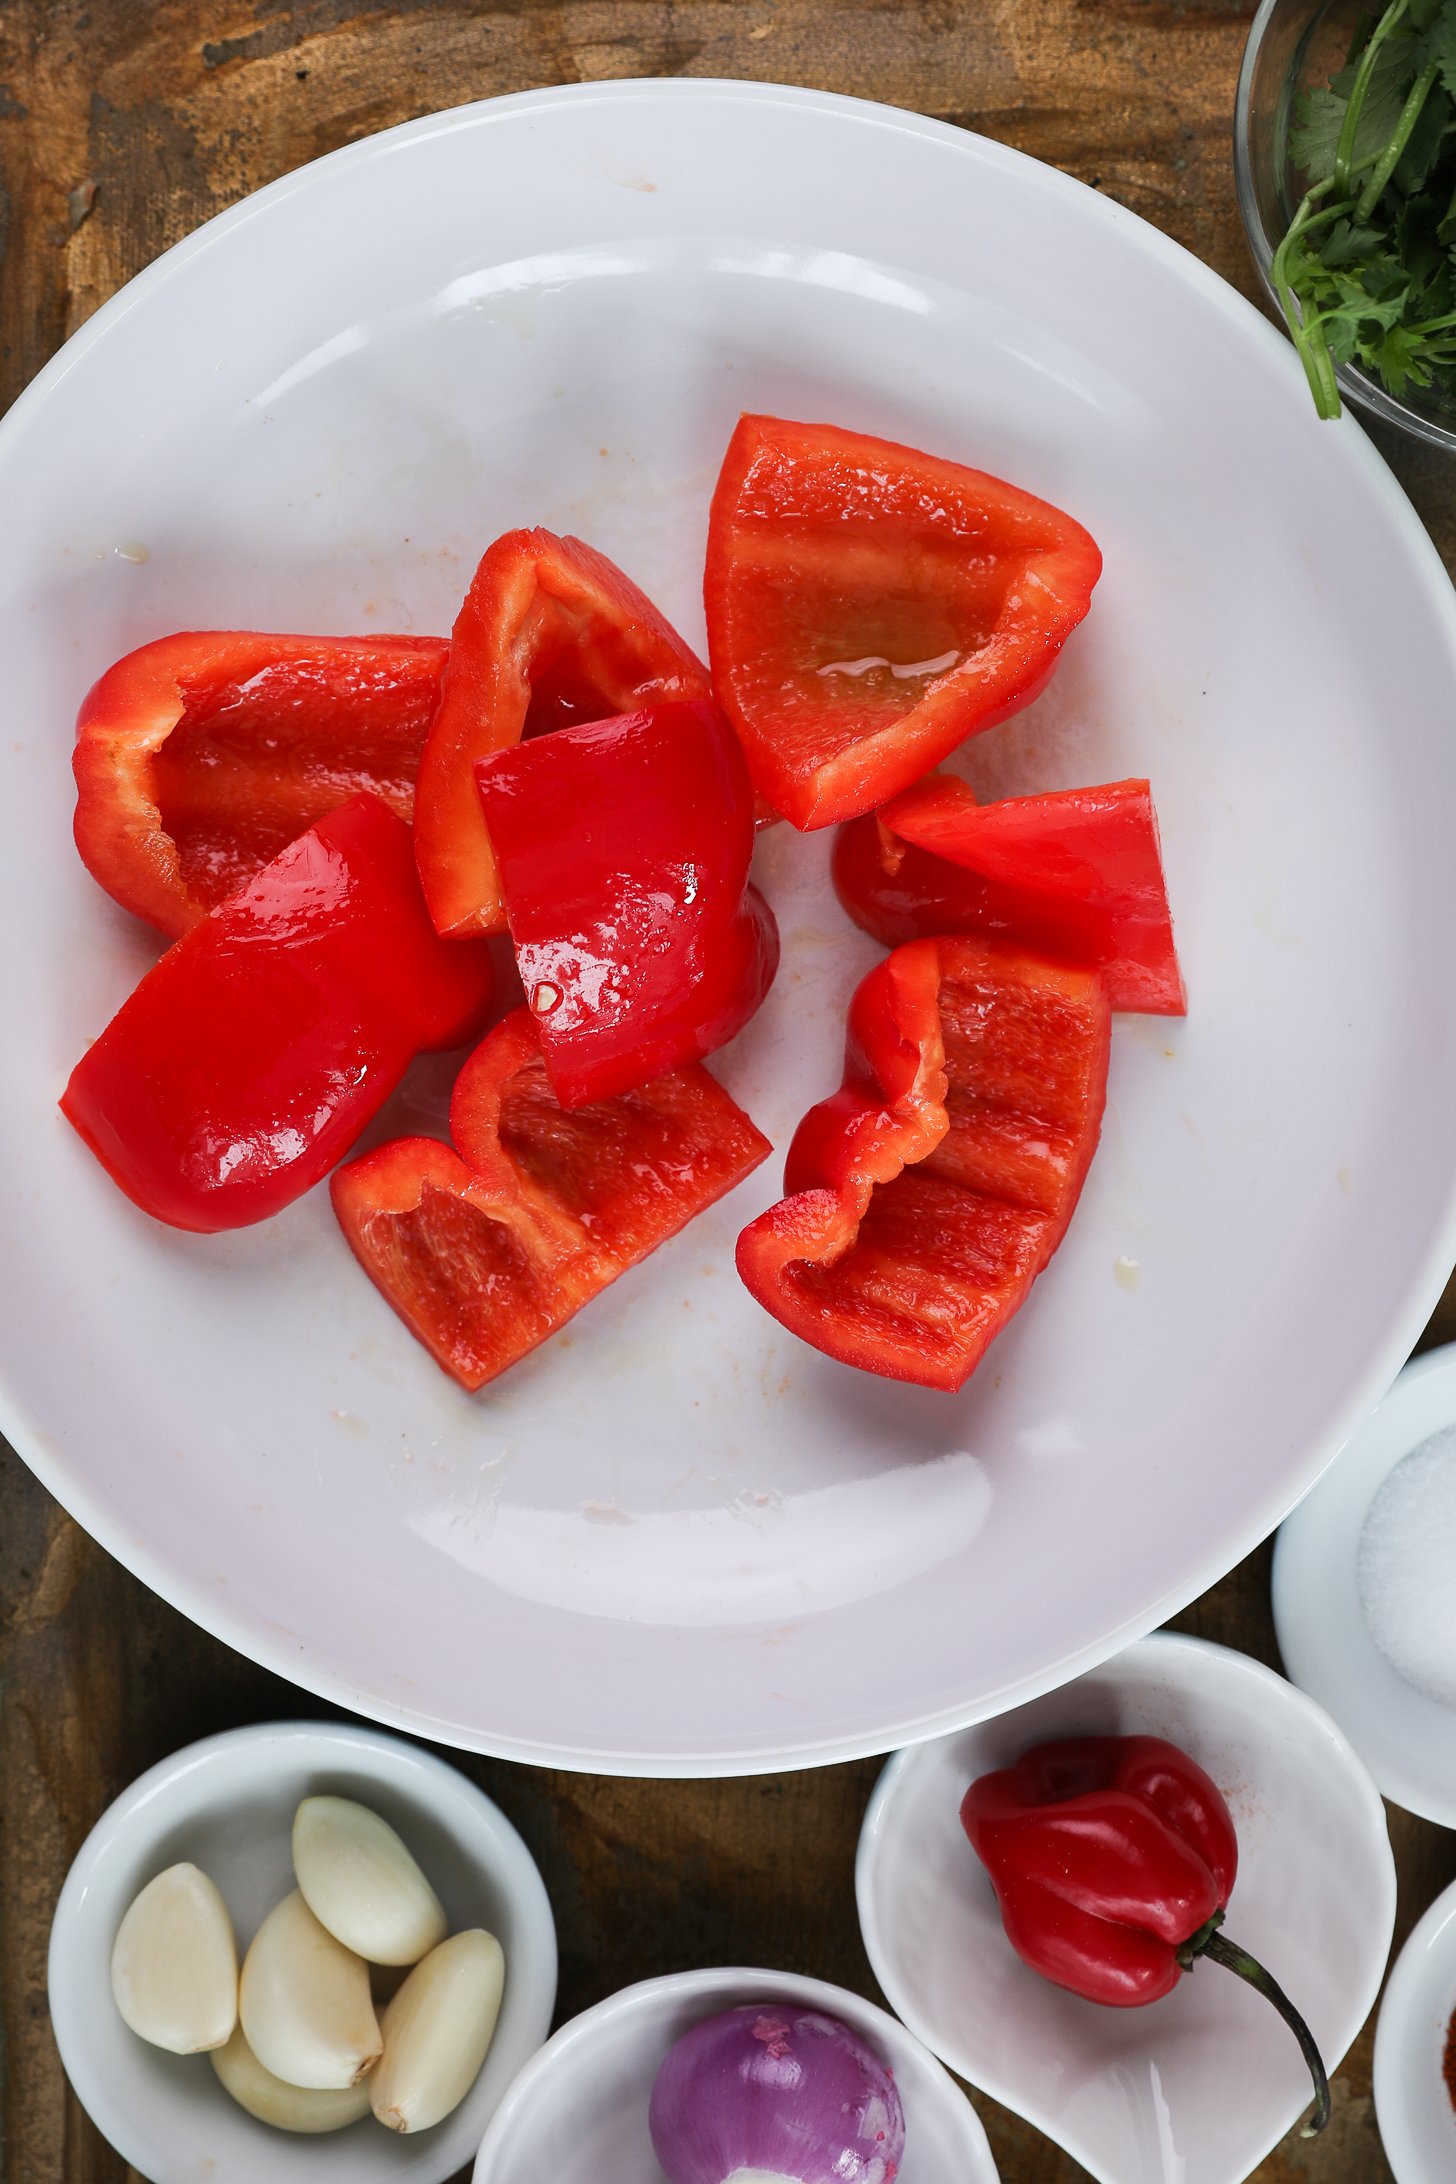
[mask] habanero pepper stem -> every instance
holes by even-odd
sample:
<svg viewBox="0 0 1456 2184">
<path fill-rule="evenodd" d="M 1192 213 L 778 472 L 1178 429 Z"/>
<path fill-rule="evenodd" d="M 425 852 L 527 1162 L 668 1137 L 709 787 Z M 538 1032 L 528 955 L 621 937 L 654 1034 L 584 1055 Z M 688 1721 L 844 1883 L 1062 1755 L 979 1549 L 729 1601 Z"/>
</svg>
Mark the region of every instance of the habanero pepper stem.
<svg viewBox="0 0 1456 2184">
<path fill-rule="evenodd" d="M 1309 2069 L 1315 2090 L 1315 2105 L 1310 2118 L 1301 2128 L 1301 2136 L 1308 2139 L 1321 2134 L 1331 2117 L 1331 2098 L 1327 2072 L 1311 2030 L 1279 1984 L 1258 1960 L 1219 1931 L 1224 1921 L 1224 1912 L 1219 1909 L 1178 1953 L 1178 1963 L 1187 1972 L 1202 1958 L 1218 1964 L 1235 1973 L 1270 2002 L 1294 2034 Z"/>
</svg>

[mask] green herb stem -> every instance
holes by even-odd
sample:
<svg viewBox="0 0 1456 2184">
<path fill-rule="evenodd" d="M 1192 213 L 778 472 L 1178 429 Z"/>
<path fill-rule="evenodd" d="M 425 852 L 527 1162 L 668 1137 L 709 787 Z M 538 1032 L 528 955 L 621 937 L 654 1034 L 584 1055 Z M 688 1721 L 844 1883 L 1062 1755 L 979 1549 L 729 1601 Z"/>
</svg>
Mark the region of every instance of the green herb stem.
<svg viewBox="0 0 1456 2184">
<path fill-rule="evenodd" d="M 1341 404 L 1333 359 L 1318 311 L 1304 312 L 1302 305 L 1297 305 L 1289 267 L 1295 251 L 1311 233 L 1348 213 L 1352 207 L 1346 199 L 1318 210 L 1314 209 L 1334 184 L 1333 179 L 1315 186 L 1305 195 L 1271 263 L 1271 281 L 1292 340 L 1303 365 L 1320 418 L 1329 421 L 1341 416 Z"/>
<path fill-rule="evenodd" d="M 1368 222 L 1403 153 L 1437 78 L 1439 65 L 1432 59 L 1418 77 L 1404 104 L 1395 132 L 1365 184 L 1357 203 L 1354 218 L 1359 225 Z"/>
<path fill-rule="evenodd" d="M 1351 190 L 1356 138 L 1372 75 L 1381 46 L 1407 12 L 1408 0 L 1391 0 L 1372 32 L 1362 52 L 1346 109 L 1336 149 L 1332 179 L 1337 192 L 1342 198 Z"/>
</svg>

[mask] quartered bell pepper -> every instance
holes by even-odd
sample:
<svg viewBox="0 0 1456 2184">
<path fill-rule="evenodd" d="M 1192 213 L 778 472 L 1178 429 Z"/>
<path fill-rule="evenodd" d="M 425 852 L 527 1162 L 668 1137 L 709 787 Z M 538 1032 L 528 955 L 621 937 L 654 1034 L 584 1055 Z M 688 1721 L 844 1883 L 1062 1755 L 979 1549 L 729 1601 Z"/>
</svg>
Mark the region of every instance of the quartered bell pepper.
<svg viewBox="0 0 1456 2184">
<path fill-rule="evenodd" d="M 75 837 L 84 864 L 116 901 L 170 937 L 179 937 L 321 817 L 362 791 L 378 795 L 403 820 L 411 817 L 416 776 L 448 649 L 442 639 L 384 636 L 334 638 L 239 631 L 182 632 L 150 642 L 113 664 L 94 686 L 80 708 L 73 761 L 77 790 Z"/>
<path fill-rule="evenodd" d="M 447 1372 L 467 1389 L 477 1389 L 524 1356 L 600 1292 L 756 1168 L 772 1148 L 706 1069 L 694 1064 L 617 1097 L 569 1112 L 562 1109 L 547 1080 L 536 1022 L 522 1006 L 495 1027 L 462 1067 L 450 1106 L 455 1149 L 425 1138 L 388 1143 L 339 1169 L 330 1183 L 334 1207 L 351 1249 L 388 1302 Z"/>
<path fill-rule="evenodd" d="M 1057 508 L 996 478 L 900 445 L 828 426 L 749 415 L 741 419 L 729 446 L 711 505 L 705 583 L 708 637 L 716 694 L 741 738 L 755 786 L 796 828 L 813 829 L 869 811 L 919 779 L 968 736 L 1010 716 L 1045 687 L 1068 636 L 1087 613 L 1102 558 L 1089 533 Z"/>
<path fill-rule="evenodd" d="M 599 719 L 665 701 L 709 697 L 708 673 L 646 596 L 603 555 L 577 539 L 539 529 L 508 532 L 486 549 L 453 630 L 439 705 L 421 763 L 416 814 L 416 843 L 422 882 L 438 931 L 451 936 L 505 932 L 506 922 L 495 863 L 475 786 L 474 767 L 489 755 L 576 721 Z"/>
<path fill-rule="evenodd" d="M 1002 937 L 1015 946 L 1101 970 L 1112 1009 L 1182 1015 L 1187 1007 L 1166 894 L 1156 819 L 1147 781 L 1135 780 L 980 804 L 964 781 L 935 777 L 839 829 L 831 868 L 838 897 L 853 921 L 886 945 L 949 932 Z"/>
<path fill-rule="evenodd" d="M 783 1199 L 746 1228 L 736 1249 L 739 1272 L 751 1292 L 781 1324 L 832 1358 L 879 1374 L 945 1390 L 958 1390 L 1023 1301 L 1064 1235 L 1096 1147 L 1105 1097 L 1111 1017 L 1100 976 L 969 937 L 916 940 L 896 950 L 863 980 L 850 1003 L 843 1086 L 806 1115 L 789 1147 Z"/>
<path fill-rule="evenodd" d="M 477 763 L 476 775 L 527 1005 L 536 1016 L 545 1066 L 557 1098 L 568 1108 L 603 1099 L 706 1055 L 735 1035 L 759 1006 L 778 966 L 778 933 L 772 911 L 747 880 L 754 839 L 753 793 L 738 744 L 722 715 L 707 701 L 663 705 L 608 720 L 574 725 Z"/>
<path fill-rule="evenodd" d="M 483 1022 L 492 986 L 488 945 L 441 942 L 431 926 L 419 888 L 409 830 L 376 796 L 361 795 L 319 821 L 168 950 L 76 1065 L 60 1104 L 65 1114 L 123 1191 L 148 1213 L 180 1229 L 214 1231 L 264 1220 L 312 1186 L 349 1150 L 421 1049 L 461 1045 Z"/>
<path fill-rule="evenodd" d="M 1229 1808 L 1212 1778 L 1180 1748 L 1156 1736 L 1084 1735 L 1035 1746 L 1010 1765 L 973 1781 L 961 1805 L 961 1821 L 995 1888 L 1007 1937 L 1020 1959 L 1049 1980 L 1091 2001 L 1116 2007 L 1140 2006 L 1164 1998 L 1197 1963 L 1210 1960 L 1236 1972 L 1270 2000 L 1295 2033 L 1315 2083 L 1316 2109 L 1303 2135 L 1313 2136 L 1329 2121 L 1330 2097 L 1324 2065 L 1310 2032 L 1272 1976 L 1220 1931 L 1237 1872 L 1238 1844 Z"/>
</svg>

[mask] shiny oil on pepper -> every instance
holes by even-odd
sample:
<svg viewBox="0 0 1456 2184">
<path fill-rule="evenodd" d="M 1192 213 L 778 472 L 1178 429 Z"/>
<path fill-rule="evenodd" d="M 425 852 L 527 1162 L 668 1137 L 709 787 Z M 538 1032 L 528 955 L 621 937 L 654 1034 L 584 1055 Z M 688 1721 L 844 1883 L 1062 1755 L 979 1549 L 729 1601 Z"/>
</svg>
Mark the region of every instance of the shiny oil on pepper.
<svg viewBox="0 0 1456 2184">
<path fill-rule="evenodd" d="M 742 417 L 727 450 L 710 511 L 704 601 L 715 690 L 744 745 L 755 787 L 796 828 L 813 829 L 869 811 L 918 780 L 967 737 L 1009 717 L 1045 688 L 1068 636 L 1087 613 L 1101 567 L 1100 551 L 1081 524 L 1043 500 L 982 472 L 891 442 L 831 426 L 750 415 Z"/>
<path fill-rule="evenodd" d="M 478 763 L 477 780 L 527 1003 L 536 1017 L 545 1065 L 556 1096 L 570 1108 L 601 1100 L 707 1055 L 741 1030 L 762 1001 L 778 965 L 778 932 L 772 911 L 747 879 L 754 840 L 753 792 L 737 741 L 716 707 L 702 701 L 668 704 L 612 719 L 569 726 Z"/>
<path fill-rule="evenodd" d="M 148 1214 L 179 1229 L 214 1231 L 249 1224 L 276 1213 L 319 1180 L 352 1146 L 421 1049 L 461 1045 L 483 1021 L 493 984 L 488 946 L 441 942 L 430 923 L 419 889 L 409 830 L 378 798 L 364 794 L 323 818 L 168 950 L 74 1067 L 61 1109 L 117 1184 Z"/>
<path fill-rule="evenodd" d="M 709 697 L 708 672 L 646 595 L 606 557 L 580 540 L 538 529 L 508 532 L 485 551 L 454 625 L 438 708 L 421 761 L 416 812 L 416 847 L 425 895 L 439 932 L 455 937 L 507 930 L 495 859 L 475 788 L 474 770 L 479 760 L 575 722 L 595 720 L 666 701 Z"/>
<path fill-rule="evenodd" d="M 74 831 L 79 853 L 93 876 L 119 903 L 173 939 L 179 937 L 319 819 L 362 791 L 378 795 L 402 820 L 411 818 L 416 777 L 449 646 L 442 639 L 388 636 L 318 637 L 243 631 L 182 632 L 155 640 L 118 660 L 93 686 L 79 712 L 73 762 L 77 791 Z"/>
</svg>

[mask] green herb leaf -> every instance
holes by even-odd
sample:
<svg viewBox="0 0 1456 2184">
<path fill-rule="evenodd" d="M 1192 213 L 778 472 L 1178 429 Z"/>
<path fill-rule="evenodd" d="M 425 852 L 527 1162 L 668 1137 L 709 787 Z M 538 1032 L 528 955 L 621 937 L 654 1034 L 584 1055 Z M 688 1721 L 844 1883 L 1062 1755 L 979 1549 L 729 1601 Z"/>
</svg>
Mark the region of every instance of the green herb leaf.
<svg viewBox="0 0 1456 2184">
<path fill-rule="evenodd" d="M 1448 91 L 1456 94 L 1456 7 L 1446 0 L 1436 18 L 1428 28 L 1425 41 L 1429 56 L 1436 61 L 1443 83 Z"/>
<path fill-rule="evenodd" d="M 1275 257 L 1271 278 L 1322 416 L 1339 415 L 1336 365 L 1356 364 L 1397 394 L 1433 385 L 1456 401 L 1456 0 L 1389 0 L 1381 14 L 1363 19 L 1342 67 L 1325 88 L 1313 88 L 1299 100 L 1290 157 L 1308 176 L 1308 190 Z"/>
</svg>

